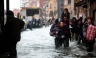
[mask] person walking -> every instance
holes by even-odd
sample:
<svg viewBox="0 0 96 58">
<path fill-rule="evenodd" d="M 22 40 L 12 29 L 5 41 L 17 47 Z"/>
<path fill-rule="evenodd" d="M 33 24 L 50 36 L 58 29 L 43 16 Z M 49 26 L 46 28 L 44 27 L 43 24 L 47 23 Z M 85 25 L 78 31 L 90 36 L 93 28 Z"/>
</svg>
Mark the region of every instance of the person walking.
<svg viewBox="0 0 96 58">
<path fill-rule="evenodd" d="M 70 14 L 67 8 L 65 8 L 62 13 L 61 18 L 62 21 L 65 15 L 68 17 L 68 22 L 70 19 Z"/>
<path fill-rule="evenodd" d="M 81 19 L 80 18 L 77 22 L 77 39 L 78 43 L 76 44 L 80 44 L 82 40 L 83 43 L 83 32 L 82 28 L 83 24 Z"/>
<path fill-rule="evenodd" d="M 18 40 L 19 42 L 21 38 L 20 34 L 21 34 L 22 27 L 23 28 L 25 23 L 23 23 L 25 22 L 19 19 L 14 17 L 14 13 L 10 10 L 5 14 L 9 15 L 7 17 L 7 21 L 4 27 L 4 30 L 3 37 L 5 41 L 3 42 L 6 43 L 4 47 L 5 47 L 6 52 L 9 52 L 9 58 L 17 58 L 17 52 L 16 47 Z"/>
<path fill-rule="evenodd" d="M 68 47 L 69 47 L 69 41 L 70 33 L 69 28 L 67 24 L 67 22 L 60 22 L 58 28 L 56 32 L 57 36 L 56 38 L 57 42 L 56 40 L 57 44 L 57 48 L 58 47 L 62 46 L 63 43 L 65 48 Z"/>
<path fill-rule="evenodd" d="M 77 20 L 74 16 L 72 19 L 72 28 L 73 26 L 72 33 L 72 39 L 73 37 L 76 41 L 77 39 Z"/>
<path fill-rule="evenodd" d="M 92 22 L 93 19 L 90 17 L 87 18 L 87 24 L 88 22 L 86 29 L 87 27 L 86 38 L 87 44 L 86 42 L 87 46 L 87 50 L 88 52 L 92 52 L 94 50 L 94 46 L 96 35 L 96 28 L 94 27 L 96 27 Z M 95 29 L 94 30 L 94 28 L 95 28 Z M 94 34 L 94 32 L 95 32 L 95 33 Z"/>
<path fill-rule="evenodd" d="M 58 27 L 58 24 L 59 22 L 57 18 L 52 26 L 51 25 L 50 32 L 50 36 L 54 36 L 56 33 L 56 27 Z"/>
</svg>

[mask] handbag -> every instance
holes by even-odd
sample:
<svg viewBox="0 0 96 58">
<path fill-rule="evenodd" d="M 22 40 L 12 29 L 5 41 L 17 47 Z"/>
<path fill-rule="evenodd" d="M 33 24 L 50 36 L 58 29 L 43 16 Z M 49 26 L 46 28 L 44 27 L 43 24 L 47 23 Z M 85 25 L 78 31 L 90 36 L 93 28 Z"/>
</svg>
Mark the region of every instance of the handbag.
<svg viewBox="0 0 96 58">
<path fill-rule="evenodd" d="M 54 36 L 54 33 L 52 32 L 50 32 L 50 36 Z"/>
<path fill-rule="evenodd" d="M 89 25 L 87 30 L 86 39 L 89 41 L 93 40 L 96 36 L 96 26 L 90 25 Z"/>
</svg>

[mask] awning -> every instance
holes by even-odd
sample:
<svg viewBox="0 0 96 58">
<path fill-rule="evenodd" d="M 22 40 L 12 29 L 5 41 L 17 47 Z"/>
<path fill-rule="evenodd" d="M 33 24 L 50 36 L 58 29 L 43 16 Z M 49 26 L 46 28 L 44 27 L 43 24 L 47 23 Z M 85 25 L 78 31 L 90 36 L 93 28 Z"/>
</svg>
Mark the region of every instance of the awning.
<svg viewBox="0 0 96 58">
<path fill-rule="evenodd" d="M 75 3 L 74 2 L 75 6 L 81 6 L 87 4 L 87 1 L 85 0 L 86 1 L 83 0 Z"/>
<path fill-rule="evenodd" d="M 83 8 L 87 8 L 88 7 L 87 4 L 82 5 Z"/>
</svg>

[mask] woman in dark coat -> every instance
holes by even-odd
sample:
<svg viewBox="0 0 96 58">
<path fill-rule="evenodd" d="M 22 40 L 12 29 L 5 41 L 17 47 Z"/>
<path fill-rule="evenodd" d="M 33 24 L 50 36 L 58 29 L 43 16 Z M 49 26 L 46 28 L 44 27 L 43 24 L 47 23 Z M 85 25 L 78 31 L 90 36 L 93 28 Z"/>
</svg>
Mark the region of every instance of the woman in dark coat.
<svg viewBox="0 0 96 58">
<path fill-rule="evenodd" d="M 67 8 L 65 8 L 62 13 L 61 18 L 62 21 L 64 17 L 65 14 L 68 18 L 69 21 L 70 19 L 70 14 Z"/>
<path fill-rule="evenodd" d="M 88 52 L 92 52 L 94 49 L 95 38 L 92 40 L 91 41 L 87 40 L 87 37 L 86 39 L 86 43 L 88 48 L 87 49 Z M 91 21 L 94 20 L 90 17 L 88 17 L 87 20 L 87 25 L 85 29 L 89 29 L 88 28 L 89 25 L 93 25 L 94 26 L 93 22 Z M 86 31 L 87 33 L 87 30 Z"/>
</svg>

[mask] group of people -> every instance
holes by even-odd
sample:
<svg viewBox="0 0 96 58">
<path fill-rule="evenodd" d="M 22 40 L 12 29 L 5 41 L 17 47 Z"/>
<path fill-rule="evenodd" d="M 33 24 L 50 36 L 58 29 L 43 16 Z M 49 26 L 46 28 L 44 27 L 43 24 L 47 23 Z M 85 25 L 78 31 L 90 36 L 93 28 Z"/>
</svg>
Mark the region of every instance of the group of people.
<svg viewBox="0 0 96 58">
<path fill-rule="evenodd" d="M 55 21 L 53 25 L 51 26 L 50 31 L 50 36 L 54 36 L 55 38 L 55 48 L 58 49 L 61 45 L 62 47 L 62 43 L 66 49 L 66 47 L 69 47 L 69 41 L 75 40 L 76 42 L 77 40 L 77 44 L 79 44 L 83 43 L 85 47 L 86 46 L 87 47 L 87 51 L 90 52 L 92 52 L 94 49 L 94 45 L 96 36 L 96 32 L 95 29 L 96 30 L 96 29 L 96 28 L 94 29 L 93 32 L 94 30 L 94 34 L 91 35 L 95 35 L 94 36 L 92 40 L 88 40 L 88 38 L 86 37 L 88 30 L 89 25 L 93 25 L 92 26 L 96 27 L 94 24 L 93 21 L 94 20 L 90 17 L 84 19 L 86 20 L 83 22 L 83 18 L 81 17 L 78 19 L 75 18 L 77 17 L 73 17 L 71 20 L 70 17 L 70 13 L 69 13 L 67 8 L 66 7 L 62 13 L 61 17 L 61 21 L 60 22 L 57 18 Z"/>
<path fill-rule="evenodd" d="M 14 15 L 13 11 L 10 11 L 10 10 L 6 12 L 7 18 L 6 24 L 2 26 L 1 30 L 2 28 L 2 32 L 0 40 L 0 58 L 3 58 L 2 54 L 3 55 L 6 55 L 4 57 L 13 58 L 17 58 L 17 53 L 16 46 L 18 41 L 20 41 L 21 37 L 21 31 L 24 26 L 25 23 L 23 23 L 25 22 L 19 19 L 14 17 Z M 3 20 L 4 20 L 2 17 L 2 23 L 4 23 Z M 2 16 L 3 18 L 3 15 Z"/>
</svg>

